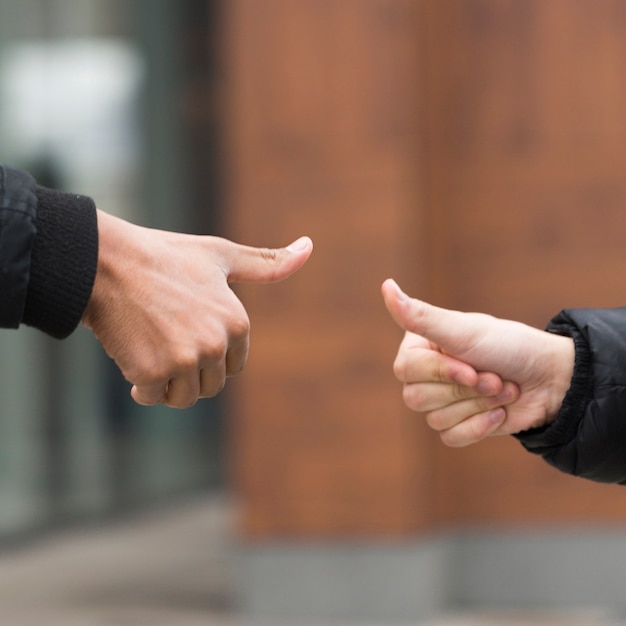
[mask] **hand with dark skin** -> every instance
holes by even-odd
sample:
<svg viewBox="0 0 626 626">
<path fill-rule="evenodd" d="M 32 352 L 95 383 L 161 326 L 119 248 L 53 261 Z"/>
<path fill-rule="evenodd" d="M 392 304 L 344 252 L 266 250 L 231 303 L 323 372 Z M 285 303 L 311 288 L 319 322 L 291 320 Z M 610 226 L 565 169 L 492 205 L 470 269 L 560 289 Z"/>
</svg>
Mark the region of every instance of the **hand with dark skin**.
<svg viewBox="0 0 626 626">
<path fill-rule="evenodd" d="M 391 278 L 383 284 L 381 291 L 392 318 L 406 331 L 394 364 L 395 375 L 403 384 L 404 403 L 411 409 L 423 414 L 429 426 L 438 432 L 445 445 L 457 447 L 473 444 L 491 435 L 514 434 L 531 428 L 545 426 L 555 419 L 570 384 L 573 373 L 575 352 L 573 339 L 539 330 L 518 322 L 500 319 L 480 313 L 468 313 L 440 308 L 407 296 Z"/>
<path fill-rule="evenodd" d="M 221 391 L 227 378 L 240 372 L 245 365 L 248 352 L 250 323 L 244 307 L 231 289 L 229 283 L 271 283 L 287 278 L 304 264 L 312 252 L 312 241 L 304 236 L 286 248 L 268 249 L 243 246 L 218 237 L 181 234 L 140 227 L 98 210 L 99 253 L 97 273 L 92 294 L 82 321 L 91 330 L 132 386 L 131 395 L 136 402 L 143 405 L 163 404 L 179 408 L 191 407 L 199 398 L 214 396 Z"/>
</svg>

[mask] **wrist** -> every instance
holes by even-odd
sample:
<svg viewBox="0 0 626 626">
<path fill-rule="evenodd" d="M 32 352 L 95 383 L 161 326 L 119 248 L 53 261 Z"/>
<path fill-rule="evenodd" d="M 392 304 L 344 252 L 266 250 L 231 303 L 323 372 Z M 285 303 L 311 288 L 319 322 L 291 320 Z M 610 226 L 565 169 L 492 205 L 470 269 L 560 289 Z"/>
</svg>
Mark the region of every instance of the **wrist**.
<svg viewBox="0 0 626 626">
<path fill-rule="evenodd" d="M 97 268 L 91 296 L 85 310 L 82 320 L 83 325 L 92 328 L 100 315 L 111 302 L 119 290 L 123 274 L 123 266 L 127 264 L 134 248 L 131 233 L 129 236 L 129 229 L 135 228 L 130 223 L 97 209 L 98 237 L 99 242 L 98 251 Z"/>
<path fill-rule="evenodd" d="M 546 333 L 550 340 L 549 359 L 548 357 L 549 369 L 552 374 L 551 383 L 548 387 L 548 395 L 546 401 L 546 423 L 550 424 L 555 420 L 562 406 L 573 380 L 576 353 L 574 340 L 568 336 Z"/>
</svg>

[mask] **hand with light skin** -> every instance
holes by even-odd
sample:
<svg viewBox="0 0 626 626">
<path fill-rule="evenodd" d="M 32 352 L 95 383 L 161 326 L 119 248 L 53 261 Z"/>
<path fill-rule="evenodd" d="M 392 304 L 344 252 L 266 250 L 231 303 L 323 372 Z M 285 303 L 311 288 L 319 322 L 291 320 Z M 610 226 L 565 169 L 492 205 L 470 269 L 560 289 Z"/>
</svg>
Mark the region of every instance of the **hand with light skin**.
<svg viewBox="0 0 626 626">
<path fill-rule="evenodd" d="M 270 249 L 247 247 L 219 237 L 188 235 L 140 227 L 98 210 L 99 251 L 97 272 L 92 294 L 82 321 L 94 334 L 132 386 L 131 395 L 136 402 L 143 405 L 163 404 L 179 408 L 190 407 L 199 398 L 214 396 L 221 391 L 227 378 L 241 371 L 246 363 L 249 341 L 249 320 L 244 307 L 231 289 L 229 283 L 271 283 L 287 278 L 304 264 L 312 252 L 312 241 L 307 237 L 302 237 L 286 248 Z"/>
<path fill-rule="evenodd" d="M 475 443 L 490 435 L 513 434 L 535 427 L 545 426 L 554 420 L 570 385 L 574 366 L 575 351 L 572 339 L 536 329 L 518 322 L 499 319 L 482 313 L 467 313 L 439 308 L 407 296 L 390 278 L 382 286 L 383 296 L 391 317 L 406 331 L 394 364 L 395 375 L 404 384 L 403 395 L 407 407 L 424 415 L 429 426 L 438 432 L 445 445 L 459 447 Z"/>
</svg>

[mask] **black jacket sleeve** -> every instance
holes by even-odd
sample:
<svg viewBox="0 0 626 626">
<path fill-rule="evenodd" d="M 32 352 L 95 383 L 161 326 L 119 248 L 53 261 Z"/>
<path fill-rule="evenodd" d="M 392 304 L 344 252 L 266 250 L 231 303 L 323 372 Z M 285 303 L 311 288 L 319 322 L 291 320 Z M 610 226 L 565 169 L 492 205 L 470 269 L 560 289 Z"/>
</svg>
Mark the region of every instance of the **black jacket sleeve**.
<svg viewBox="0 0 626 626">
<path fill-rule="evenodd" d="M 84 196 L 59 192 L 39 186 L 28 173 L 0 165 L 0 327 L 16 328 L 22 323 L 33 326 L 56 338 L 64 338 L 74 330 L 81 319 L 91 294 L 97 266 L 98 243 L 96 209 L 92 200 Z"/>
<path fill-rule="evenodd" d="M 611 309 L 580 309 L 563 311 L 550 322 L 547 331 L 573 336 L 576 347 L 576 359 L 572 383 L 556 420 L 548 427 L 527 431 L 517 436 L 527 450 L 540 455 L 550 464 L 567 473 L 601 482 L 626 484 L 626 308 Z"/>
</svg>

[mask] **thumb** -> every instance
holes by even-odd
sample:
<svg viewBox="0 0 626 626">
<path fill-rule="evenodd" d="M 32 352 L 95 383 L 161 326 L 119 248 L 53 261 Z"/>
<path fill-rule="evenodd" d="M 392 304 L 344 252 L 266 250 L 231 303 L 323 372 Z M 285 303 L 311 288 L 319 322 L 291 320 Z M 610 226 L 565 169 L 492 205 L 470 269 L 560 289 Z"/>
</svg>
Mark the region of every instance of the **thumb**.
<svg viewBox="0 0 626 626">
<path fill-rule="evenodd" d="M 405 330 L 421 336 L 433 342 L 452 355 L 466 350 L 468 341 L 472 341 L 473 335 L 468 326 L 467 317 L 464 313 L 436 307 L 425 302 L 409 297 L 402 291 L 394 280 L 388 279 L 383 283 L 382 290 L 386 306 L 395 322 Z"/>
<path fill-rule="evenodd" d="M 287 247 L 274 249 L 249 247 L 229 241 L 227 248 L 224 253 L 228 282 L 249 282 L 264 283 L 277 282 L 286 278 L 302 267 L 309 257 L 313 248 L 312 240 L 308 237 L 301 237 Z"/>
</svg>

